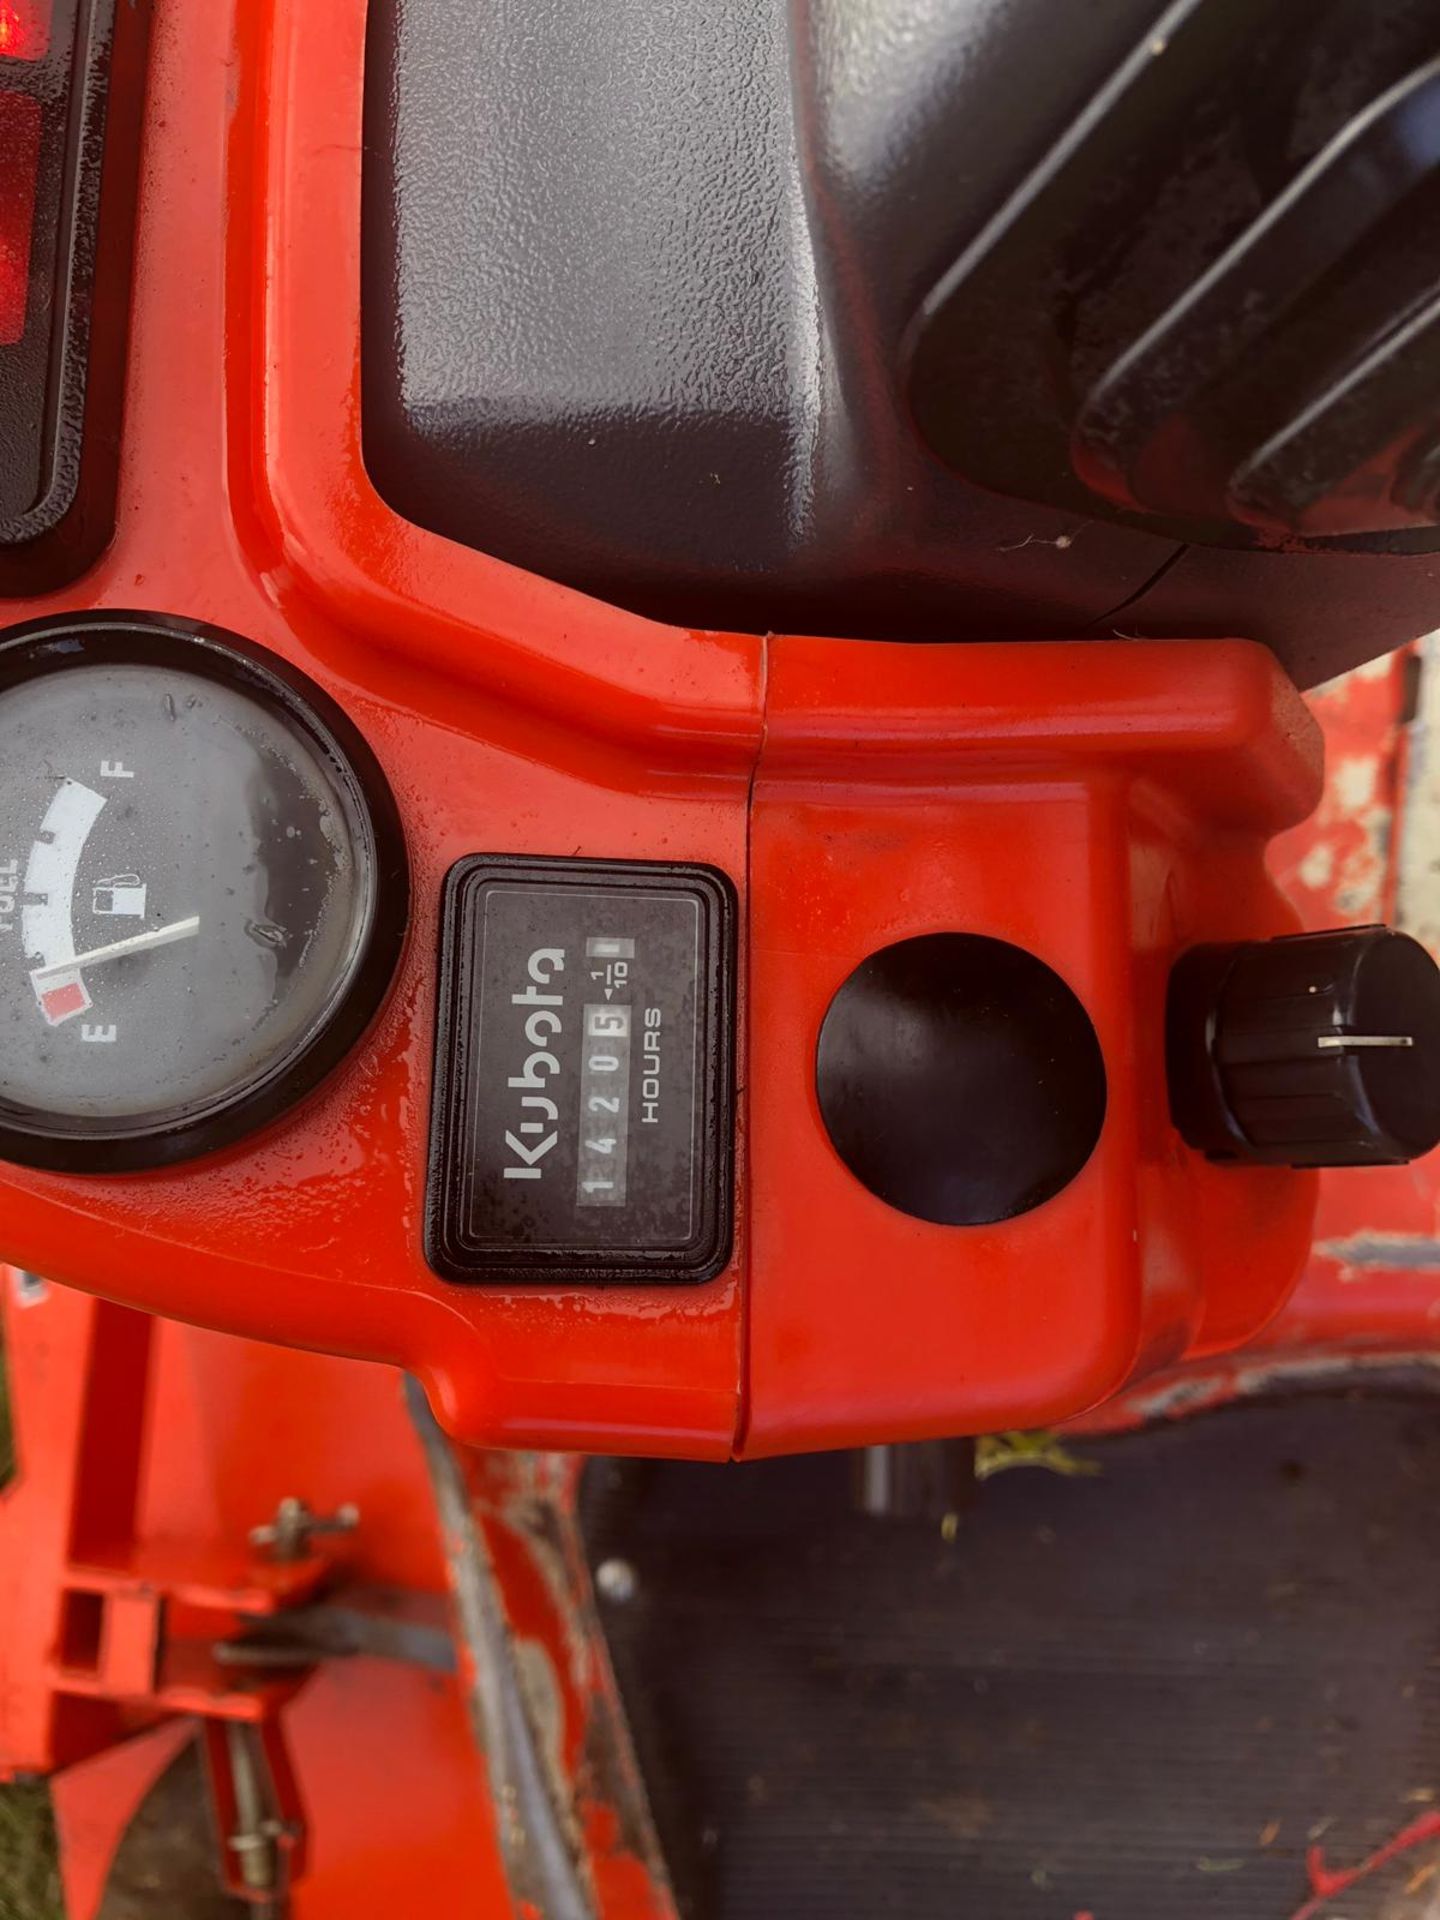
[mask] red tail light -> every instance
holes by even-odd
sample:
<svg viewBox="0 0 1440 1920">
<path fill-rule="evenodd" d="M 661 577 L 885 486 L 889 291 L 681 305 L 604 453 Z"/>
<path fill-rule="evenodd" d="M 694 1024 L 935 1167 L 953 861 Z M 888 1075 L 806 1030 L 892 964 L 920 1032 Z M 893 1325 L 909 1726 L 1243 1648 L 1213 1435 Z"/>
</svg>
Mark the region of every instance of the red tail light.
<svg viewBox="0 0 1440 1920">
<path fill-rule="evenodd" d="M 24 333 L 30 275 L 31 240 L 34 218 L 40 148 L 41 118 L 39 103 L 20 95 L 0 92 L 0 347 L 16 344 Z M 7 14 L 0 10 L 0 35 Z"/>
<path fill-rule="evenodd" d="M 0 58 L 37 60 L 47 52 L 50 34 L 50 0 L 0 0 Z"/>
</svg>

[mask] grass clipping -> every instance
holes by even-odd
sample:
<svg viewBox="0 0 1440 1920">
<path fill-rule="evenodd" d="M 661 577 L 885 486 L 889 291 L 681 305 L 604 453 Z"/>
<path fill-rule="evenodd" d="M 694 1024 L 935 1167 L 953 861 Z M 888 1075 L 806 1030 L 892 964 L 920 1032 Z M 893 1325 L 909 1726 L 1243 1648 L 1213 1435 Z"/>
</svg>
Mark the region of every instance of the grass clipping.
<svg viewBox="0 0 1440 1920">
<path fill-rule="evenodd" d="M 41 1784 L 0 1788 L 0 1920 L 65 1920 L 55 1830 L 48 1790 Z"/>
<path fill-rule="evenodd" d="M 1029 1432 L 1016 1431 L 978 1437 L 975 1444 L 974 1474 L 977 1480 L 983 1481 L 1003 1472 L 1020 1468 L 1034 1468 L 1067 1477 L 1095 1477 L 1103 1471 L 1098 1462 L 1073 1453 L 1055 1433 L 1048 1429 Z"/>
</svg>

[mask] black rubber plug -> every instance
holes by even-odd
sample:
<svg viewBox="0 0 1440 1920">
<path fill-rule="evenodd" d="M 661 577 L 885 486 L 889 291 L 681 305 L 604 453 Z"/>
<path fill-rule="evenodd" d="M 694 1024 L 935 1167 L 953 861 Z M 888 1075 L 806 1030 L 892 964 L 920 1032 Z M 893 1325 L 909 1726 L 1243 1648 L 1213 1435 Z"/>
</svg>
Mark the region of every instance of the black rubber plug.
<svg viewBox="0 0 1440 1920">
<path fill-rule="evenodd" d="M 1106 1110 L 1107 1084 L 1102 1052 L 1091 1020 L 1071 988 L 1035 954 L 992 937 L 940 932 L 900 942 L 872 954 L 843 982 L 828 1010 L 818 1042 L 816 1073 L 820 1109 L 831 1140 L 847 1167 L 878 1197 L 899 1210 L 942 1225 L 973 1226 L 1005 1220 L 1039 1206 L 1065 1188 L 1086 1164 L 1099 1138 Z"/>
</svg>

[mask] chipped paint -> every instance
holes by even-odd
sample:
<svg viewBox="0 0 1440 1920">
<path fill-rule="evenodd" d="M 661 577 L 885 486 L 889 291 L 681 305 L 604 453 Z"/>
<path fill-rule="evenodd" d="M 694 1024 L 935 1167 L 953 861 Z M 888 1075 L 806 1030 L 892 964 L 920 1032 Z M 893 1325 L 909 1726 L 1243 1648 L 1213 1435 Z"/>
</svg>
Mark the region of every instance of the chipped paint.
<svg viewBox="0 0 1440 1920">
<path fill-rule="evenodd" d="M 1388 1351 L 1370 1353 L 1284 1354 L 1262 1357 L 1238 1355 L 1132 1388 L 1092 1413 L 1066 1425 L 1066 1431 L 1090 1433 L 1119 1432 L 1156 1423 L 1180 1421 L 1240 1401 L 1297 1390 L 1362 1385 L 1381 1376 L 1403 1375 L 1408 1385 L 1440 1393 L 1440 1352 L 1420 1350 Z"/>
<path fill-rule="evenodd" d="M 674 1899 L 610 1663 L 575 1509 L 583 1460 L 574 1454 L 456 1450 L 443 1438 L 418 1393 L 410 1398 L 446 1521 L 447 1561 L 470 1652 L 472 1702 L 496 1785 L 507 1868 L 519 1910 L 546 1914 L 546 1920 L 677 1920 Z"/>
<path fill-rule="evenodd" d="M 1312 927 L 1368 923 L 1390 918 L 1395 892 L 1395 819 L 1407 730 L 1402 723 L 1410 650 L 1374 662 L 1366 672 L 1347 675 L 1315 691 L 1310 699 L 1326 735 L 1329 771 L 1321 804 L 1311 821 L 1278 839 L 1272 851 L 1272 870 Z"/>
<path fill-rule="evenodd" d="M 1440 635 L 1431 635 L 1421 645 L 1418 694 L 1414 721 L 1409 730 L 1408 774 L 1404 796 L 1404 811 L 1398 855 L 1397 916 L 1399 925 L 1440 955 Z"/>
<path fill-rule="evenodd" d="M 1211 1352 L 1150 1375 L 1066 1429 L 1094 1433 L 1189 1416 L 1241 1398 L 1313 1387 L 1344 1387 L 1394 1370 L 1419 1392 L 1440 1390 L 1440 1156 L 1439 1152 L 1408 1167 L 1329 1170 L 1321 1178 L 1316 1245 L 1290 1302 L 1251 1347 L 1226 1357 Z M 1313 819 L 1275 839 L 1270 869 L 1310 929 L 1369 922 L 1397 922 L 1440 957 L 1440 638 L 1440 632 L 1418 647 L 1407 647 L 1312 691 L 1308 698 L 1323 730 L 1331 773 Z"/>
<path fill-rule="evenodd" d="M 1336 803 L 1345 813 L 1356 814 L 1373 805 L 1379 780 L 1380 770 L 1378 755 L 1350 755 L 1337 760 L 1331 774 L 1331 786 Z"/>
<path fill-rule="evenodd" d="M 1430 1236 L 1376 1230 L 1316 1243 L 1315 1254 L 1335 1260 L 1347 1277 L 1353 1271 L 1357 1273 L 1369 1270 L 1429 1272 L 1440 1271 L 1440 1240 Z"/>
<path fill-rule="evenodd" d="M 1333 846 L 1320 840 L 1298 865 L 1297 872 L 1304 885 L 1314 891 L 1319 892 L 1328 886 L 1333 878 L 1335 867 L 1335 852 Z"/>
<path fill-rule="evenodd" d="M 578 1528 L 574 1499 L 581 1462 L 576 1456 L 458 1449 L 441 1431 L 413 1382 L 406 1394 L 423 1446 L 438 1506 L 474 1730 L 486 1757 L 513 1910 L 554 1920 L 677 1920 L 675 1905 L 604 1643 Z"/>
<path fill-rule="evenodd" d="M 1356 668 L 1341 678 L 1361 682 L 1383 680 L 1390 669 L 1390 657 L 1382 654 Z"/>
</svg>

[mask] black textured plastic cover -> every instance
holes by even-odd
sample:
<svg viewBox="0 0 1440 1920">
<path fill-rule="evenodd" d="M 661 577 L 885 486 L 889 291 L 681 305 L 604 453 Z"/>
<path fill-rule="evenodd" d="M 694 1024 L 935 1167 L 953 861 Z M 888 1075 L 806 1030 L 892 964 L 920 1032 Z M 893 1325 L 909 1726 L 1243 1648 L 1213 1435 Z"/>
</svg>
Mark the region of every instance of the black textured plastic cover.
<svg viewBox="0 0 1440 1920">
<path fill-rule="evenodd" d="M 661 0 L 372 0 L 367 60 L 363 379 L 365 456 L 378 489 L 399 512 L 443 535 L 651 616 L 694 626 L 916 640 L 1248 634 L 1267 643 L 1306 685 L 1433 627 L 1440 602 L 1440 562 L 1429 554 L 1224 551 L 1109 520 L 1105 501 L 1047 506 L 1046 475 L 1026 498 L 1004 498 L 932 457 L 912 419 L 904 365 L 907 329 L 936 285 L 1088 123 L 1116 72 L 1170 42 L 1172 18 L 1212 2 L 1003 0 L 739 0 L 678 6 Z M 1171 189 L 1142 167 L 1135 182 L 1152 256 L 1202 257 L 1229 189 L 1200 195 L 1200 229 L 1171 230 Z M 1263 128 L 1285 121 L 1289 68 L 1246 61 L 1247 35 L 1274 31 L 1272 0 L 1257 3 L 1235 46 L 1235 86 Z M 1062 341 L 1032 382 L 1037 400 L 1064 409 L 1079 401 Z M 1033 329 L 1036 292 L 986 318 L 998 346 Z M 1393 5 L 1375 14 L 1355 73 L 1383 66 Z M 1111 254 L 1092 247 L 1065 267 L 1079 282 L 1111 271 Z M 1236 163 L 1266 178 L 1277 133 Z M 1330 87 L 1345 112 L 1366 101 L 1343 72 Z M 1300 31 L 1287 41 L 1298 84 L 1308 42 Z"/>
</svg>

